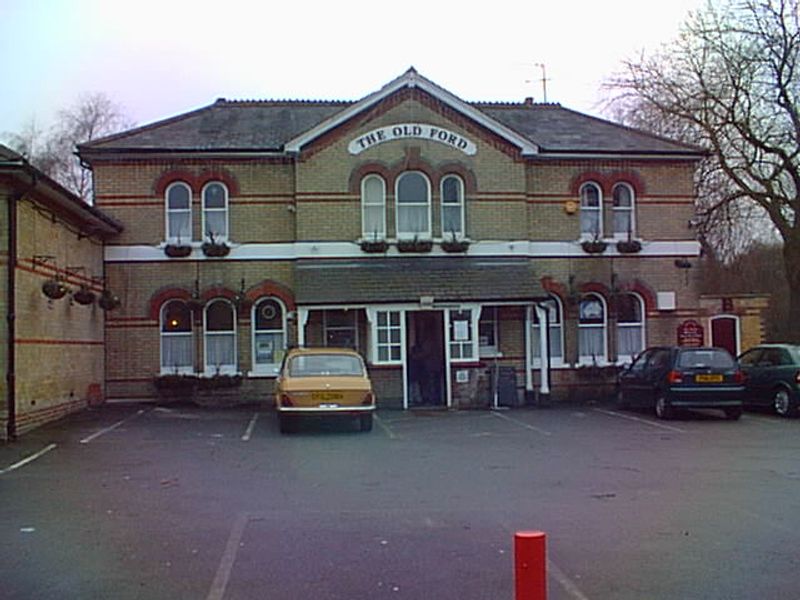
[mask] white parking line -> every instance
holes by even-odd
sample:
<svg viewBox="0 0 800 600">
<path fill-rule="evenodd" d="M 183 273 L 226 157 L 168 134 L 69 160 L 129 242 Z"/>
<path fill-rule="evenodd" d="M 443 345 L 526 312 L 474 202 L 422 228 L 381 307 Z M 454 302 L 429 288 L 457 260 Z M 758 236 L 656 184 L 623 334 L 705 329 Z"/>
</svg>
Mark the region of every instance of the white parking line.
<svg viewBox="0 0 800 600">
<path fill-rule="evenodd" d="M 387 435 L 391 439 L 399 439 L 399 436 L 393 432 L 391 428 L 376 414 L 373 414 L 373 418 L 379 426 Z"/>
<path fill-rule="evenodd" d="M 568 594 L 575 600 L 589 600 L 588 598 L 566 574 L 551 560 L 547 558 L 547 567 L 549 575 L 555 579 L 564 590 Z"/>
<path fill-rule="evenodd" d="M 633 421 L 669 431 L 680 433 L 688 433 L 688 431 L 680 428 L 671 426 L 626 414 L 602 409 L 594 408 L 593 410 L 600 413 Z"/>
<path fill-rule="evenodd" d="M 227 544 L 211 587 L 205 600 L 222 600 L 224 596 L 226 588 L 229 582 L 234 563 L 247 525 L 250 517 L 247 513 L 241 513 L 237 517 L 233 525 Z"/>
<path fill-rule="evenodd" d="M 19 468 L 39 458 L 57 447 L 58 444 L 52 443 L 36 453 L 25 458 L 19 461 L 4 469 L 0 470 L 0 475 L 10 472 Z"/>
<path fill-rule="evenodd" d="M 496 411 L 492 411 L 491 414 L 497 417 L 508 421 L 545 436 L 549 436 L 553 435 L 549 431 L 536 427 L 525 422 L 511 417 L 509 417 L 502 413 Z"/>
<path fill-rule="evenodd" d="M 112 425 L 96 432 L 92 434 L 81 440 L 79 443 L 83 444 L 87 444 L 99 437 L 119 427 L 128 421 L 144 413 L 144 410 L 139 410 L 135 414 Z"/>
<path fill-rule="evenodd" d="M 251 437 L 253 431 L 258 417 L 258 413 L 256 412 L 251 419 L 247 428 L 245 432 L 241 437 L 242 441 L 249 441 Z"/>
</svg>

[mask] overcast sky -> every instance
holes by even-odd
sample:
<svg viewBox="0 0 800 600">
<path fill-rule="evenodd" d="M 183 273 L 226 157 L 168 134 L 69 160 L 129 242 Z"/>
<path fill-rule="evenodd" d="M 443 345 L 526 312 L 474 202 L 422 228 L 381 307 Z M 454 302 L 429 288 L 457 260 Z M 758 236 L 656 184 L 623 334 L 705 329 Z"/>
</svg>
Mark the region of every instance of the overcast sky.
<svg viewBox="0 0 800 600">
<path fill-rule="evenodd" d="M 414 66 L 420 73 L 465 100 L 522 101 L 527 95 L 542 101 L 541 64 L 546 64 L 548 101 L 599 116 L 600 82 L 620 67 L 621 60 L 674 39 L 689 10 L 699 8 L 704 0 L 671 0 L 660 2 L 637 0 L 547 0 L 464 2 L 406 0 L 400 3 L 342 0 L 271 1 L 219 0 L 214 2 L 157 0 L 0 0 L 0 79 L 4 91 L 0 106 L 0 132 L 18 131 L 33 117 L 40 128 L 51 124 L 57 109 L 72 104 L 82 93 L 103 92 L 121 105 L 130 118 L 141 125 L 210 104 L 218 97 L 272 99 L 334 99 L 357 100 Z"/>
</svg>

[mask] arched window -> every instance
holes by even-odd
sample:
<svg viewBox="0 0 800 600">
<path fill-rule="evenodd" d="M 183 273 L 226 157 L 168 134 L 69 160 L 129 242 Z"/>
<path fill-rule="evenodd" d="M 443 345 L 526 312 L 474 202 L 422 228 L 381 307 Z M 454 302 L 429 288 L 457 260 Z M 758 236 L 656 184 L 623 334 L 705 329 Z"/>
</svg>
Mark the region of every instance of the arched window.
<svg viewBox="0 0 800 600">
<path fill-rule="evenodd" d="M 629 362 L 643 350 L 645 346 L 644 313 L 644 304 L 642 299 L 638 294 L 630 293 L 623 293 L 616 298 L 617 320 L 617 354 L 620 361 Z"/>
<path fill-rule="evenodd" d="M 613 219 L 613 227 L 614 237 L 619 238 L 633 238 L 635 235 L 635 225 L 634 192 L 630 185 L 623 183 L 617 183 L 613 189 L 613 205 L 612 209 Z"/>
<path fill-rule="evenodd" d="M 187 304 L 180 300 L 170 300 L 163 305 L 160 312 L 160 365 L 162 374 L 185 374 L 194 372 L 194 347 L 192 329 L 192 316 L 191 311 Z"/>
<path fill-rule="evenodd" d="M 203 211 L 202 228 L 204 240 L 223 241 L 228 239 L 228 190 L 221 182 L 210 182 L 204 186 L 202 193 Z"/>
<path fill-rule="evenodd" d="M 191 190 L 188 185 L 182 182 L 176 182 L 171 184 L 167 187 L 165 196 L 166 212 L 166 235 L 168 240 L 174 242 L 184 242 L 189 243 L 192 239 L 191 220 Z"/>
<path fill-rule="evenodd" d="M 419 172 L 411 171 L 402 173 L 398 178 L 396 186 L 397 222 L 397 238 L 430 238 L 431 234 L 430 220 L 430 184 L 426 176 Z"/>
<path fill-rule="evenodd" d="M 562 305 L 558 297 L 551 295 L 549 301 L 544 304 L 548 312 L 549 340 L 549 349 L 551 366 L 557 366 L 563 364 L 564 357 L 563 352 L 563 312 Z M 531 322 L 531 334 L 530 339 L 531 343 L 530 354 L 533 360 L 533 366 L 538 367 L 541 359 L 540 352 L 540 338 L 542 329 L 536 310 L 531 310 L 532 315 Z"/>
<path fill-rule="evenodd" d="M 449 175 L 442 179 L 441 186 L 441 209 L 442 237 L 451 236 L 455 238 L 463 237 L 465 233 L 464 202 L 464 184 L 460 177 Z"/>
<path fill-rule="evenodd" d="M 286 315 L 283 303 L 279 299 L 267 297 L 260 299 L 252 307 L 253 339 L 253 372 L 264 374 L 276 374 L 286 349 Z"/>
<path fill-rule="evenodd" d="M 234 307 L 227 299 L 216 299 L 207 304 L 204 314 L 205 350 L 205 374 L 232 374 L 237 372 L 236 331 L 236 317 Z"/>
<path fill-rule="evenodd" d="M 586 238 L 602 238 L 603 234 L 602 201 L 602 193 L 599 185 L 593 182 L 587 182 L 580 187 L 580 217 L 581 237 Z"/>
<path fill-rule="evenodd" d="M 579 354 L 579 364 L 601 364 L 607 362 L 607 356 L 606 329 L 607 325 L 606 316 L 607 312 L 605 300 L 598 294 L 591 293 L 582 297 L 579 306 L 579 320 L 578 324 L 579 336 L 578 344 Z"/>
<path fill-rule="evenodd" d="M 385 181 L 380 176 L 372 174 L 365 177 L 361 183 L 362 221 L 362 235 L 365 240 L 379 240 L 384 238 L 386 234 L 385 193 Z"/>
</svg>

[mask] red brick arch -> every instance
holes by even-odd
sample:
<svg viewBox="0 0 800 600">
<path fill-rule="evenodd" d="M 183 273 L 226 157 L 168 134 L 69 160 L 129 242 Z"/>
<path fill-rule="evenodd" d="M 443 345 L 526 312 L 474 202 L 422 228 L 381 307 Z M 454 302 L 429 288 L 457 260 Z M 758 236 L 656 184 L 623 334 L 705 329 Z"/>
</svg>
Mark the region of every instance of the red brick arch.
<svg viewBox="0 0 800 600">
<path fill-rule="evenodd" d="M 189 301 L 191 298 L 191 292 L 183 288 L 171 287 L 160 289 L 151 296 L 149 303 L 149 318 L 158 322 L 160 319 L 160 312 L 163 305 L 170 300 L 176 300 Z"/>
<path fill-rule="evenodd" d="M 289 288 L 279 283 L 269 280 L 265 280 L 248 289 L 245 294 L 245 298 L 249 303 L 253 303 L 262 297 L 271 296 L 275 297 L 281 300 L 285 306 L 287 311 L 292 311 L 296 310 L 296 306 L 293 294 Z"/>
</svg>

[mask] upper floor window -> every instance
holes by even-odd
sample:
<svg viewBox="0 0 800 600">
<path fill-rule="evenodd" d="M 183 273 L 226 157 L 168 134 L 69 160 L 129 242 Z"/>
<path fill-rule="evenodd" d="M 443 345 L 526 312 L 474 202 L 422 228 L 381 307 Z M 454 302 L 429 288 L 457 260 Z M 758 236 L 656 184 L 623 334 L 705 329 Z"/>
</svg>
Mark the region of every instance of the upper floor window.
<svg viewBox="0 0 800 600">
<path fill-rule="evenodd" d="M 560 300 L 552 294 L 549 301 L 544 304 L 547 312 L 548 338 L 550 361 L 551 366 L 563 365 L 563 310 Z M 536 310 L 532 310 L 531 328 L 531 355 L 534 366 L 539 366 L 541 358 L 541 337 L 543 329 Z"/>
<path fill-rule="evenodd" d="M 621 238 L 633 237 L 635 233 L 634 204 L 634 193 L 632 188 L 628 184 L 622 183 L 614 185 L 613 192 L 613 227 L 614 237 Z"/>
<path fill-rule="evenodd" d="M 203 219 L 203 233 L 204 239 L 218 241 L 228 239 L 228 190 L 222 183 L 216 182 L 210 182 L 204 186 L 202 193 Z"/>
<path fill-rule="evenodd" d="M 369 175 L 361 181 L 362 223 L 362 235 L 364 239 L 381 239 L 385 237 L 386 233 L 385 194 L 385 182 L 379 175 Z"/>
<path fill-rule="evenodd" d="M 397 179 L 396 188 L 397 220 L 397 238 L 412 238 L 416 237 L 427 238 L 431 237 L 430 194 L 430 184 L 427 178 L 420 172 L 410 171 L 401 174 Z"/>
<path fill-rule="evenodd" d="M 595 182 L 587 182 L 580 187 L 580 220 L 581 236 L 591 238 L 601 238 L 603 235 L 602 218 L 602 193 L 600 188 Z"/>
<path fill-rule="evenodd" d="M 257 373 L 276 373 L 282 360 L 286 347 L 286 317 L 283 304 L 275 298 L 263 298 L 254 303 L 252 310 L 253 336 L 253 370 Z"/>
<path fill-rule="evenodd" d="M 617 319 L 617 355 L 621 361 L 630 361 L 644 349 L 645 343 L 644 316 L 643 301 L 639 295 L 630 293 L 619 294 L 616 299 Z"/>
<path fill-rule="evenodd" d="M 211 375 L 221 373 L 230 374 L 237 372 L 236 329 L 236 319 L 234 307 L 227 299 L 215 299 L 206 306 L 204 314 L 205 348 L 205 372 Z"/>
<path fill-rule="evenodd" d="M 180 300 L 172 300 L 163 305 L 160 312 L 160 352 L 161 356 L 160 363 L 162 373 L 184 374 L 193 372 L 194 354 L 194 347 L 192 329 L 192 316 L 191 311 L 187 304 Z"/>
<path fill-rule="evenodd" d="M 579 306 L 579 320 L 578 324 L 579 334 L 578 344 L 579 354 L 579 362 L 585 364 L 607 363 L 606 329 L 607 325 L 605 300 L 597 294 L 588 294 L 581 299 Z"/>
<path fill-rule="evenodd" d="M 191 219 L 191 190 L 188 185 L 182 182 L 176 182 L 169 185 L 166 190 L 166 234 L 168 240 L 188 242 L 192 240 Z"/>
<path fill-rule="evenodd" d="M 449 235 L 456 237 L 461 237 L 465 234 L 464 220 L 464 185 L 462 180 L 456 176 L 450 175 L 443 178 L 441 183 L 442 237 Z"/>
</svg>

